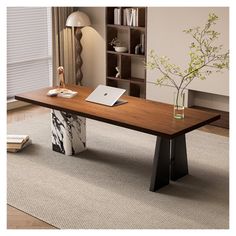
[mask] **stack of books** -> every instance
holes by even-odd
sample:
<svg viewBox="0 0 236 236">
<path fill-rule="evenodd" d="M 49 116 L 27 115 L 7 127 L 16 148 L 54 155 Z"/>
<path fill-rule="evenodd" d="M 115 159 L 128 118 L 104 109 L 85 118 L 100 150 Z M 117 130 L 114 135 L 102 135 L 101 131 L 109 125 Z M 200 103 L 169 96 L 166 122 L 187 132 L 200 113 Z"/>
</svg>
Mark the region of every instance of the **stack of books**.
<svg viewBox="0 0 236 236">
<path fill-rule="evenodd" d="M 121 8 L 115 8 L 114 11 L 114 24 L 119 25 L 124 24 L 122 25 L 133 26 L 138 27 L 143 20 L 145 9 L 143 8 L 127 8 L 123 9 L 123 13 Z M 123 18 L 122 16 L 123 14 Z M 122 21 L 123 19 L 123 23 Z"/>
<path fill-rule="evenodd" d="M 7 135 L 7 151 L 10 152 L 17 152 L 21 150 L 32 143 L 32 142 L 29 137 L 28 135 Z"/>
</svg>

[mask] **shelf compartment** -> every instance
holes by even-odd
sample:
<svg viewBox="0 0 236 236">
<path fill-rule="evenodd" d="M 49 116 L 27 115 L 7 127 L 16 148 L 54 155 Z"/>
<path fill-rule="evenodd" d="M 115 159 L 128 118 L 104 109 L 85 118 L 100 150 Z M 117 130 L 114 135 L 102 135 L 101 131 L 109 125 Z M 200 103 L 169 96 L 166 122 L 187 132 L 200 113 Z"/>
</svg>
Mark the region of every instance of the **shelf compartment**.
<svg viewBox="0 0 236 236">
<path fill-rule="evenodd" d="M 131 81 L 130 86 L 130 96 L 140 97 L 141 98 L 145 98 L 146 96 L 146 88 L 145 84 L 140 84 L 132 83 Z"/>
<path fill-rule="evenodd" d="M 118 66 L 120 69 L 120 61 L 118 56 L 116 55 L 111 54 L 107 54 L 107 76 L 114 77 L 116 76 L 117 72 L 116 67 Z"/>
<path fill-rule="evenodd" d="M 131 96 L 140 97 L 140 93 L 141 89 L 140 91 L 140 86 L 136 84 L 130 84 L 130 94 Z"/>
<path fill-rule="evenodd" d="M 107 45 L 107 50 L 114 50 L 112 45 L 110 45 L 110 43 L 113 39 L 117 37 L 117 29 L 115 28 L 107 28 L 107 33 L 106 31 L 107 37 L 107 43 L 106 47 Z"/>
<path fill-rule="evenodd" d="M 131 76 L 131 57 L 129 56 L 121 55 L 121 68 L 120 66 L 121 72 L 121 78 L 125 79 L 129 79 Z"/>
<path fill-rule="evenodd" d="M 129 33 L 129 28 L 107 27 L 107 50 L 110 51 L 114 51 L 115 53 L 113 46 L 109 43 L 115 38 L 116 38 L 121 42 L 121 46 L 125 46 L 129 51 L 129 40 L 130 42 Z"/>
<path fill-rule="evenodd" d="M 130 34 L 131 35 L 130 38 L 130 53 L 132 54 L 145 55 L 146 50 L 145 45 L 145 33 L 142 31 L 135 29 L 131 29 Z M 141 45 L 141 46 L 138 53 L 135 53 L 135 49 L 137 45 Z"/>
<path fill-rule="evenodd" d="M 114 24 L 114 9 L 119 7 L 107 7 L 106 10 L 106 20 L 107 22 L 105 23 L 110 24 Z"/>
<path fill-rule="evenodd" d="M 132 57 L 131 60 L 131 73 L 130 77 L 132 78 L 136 78 L 145 79 L 146 77 L 145 60 L 144 62 L 143 58 L 137 57 Z"/>
</svg>

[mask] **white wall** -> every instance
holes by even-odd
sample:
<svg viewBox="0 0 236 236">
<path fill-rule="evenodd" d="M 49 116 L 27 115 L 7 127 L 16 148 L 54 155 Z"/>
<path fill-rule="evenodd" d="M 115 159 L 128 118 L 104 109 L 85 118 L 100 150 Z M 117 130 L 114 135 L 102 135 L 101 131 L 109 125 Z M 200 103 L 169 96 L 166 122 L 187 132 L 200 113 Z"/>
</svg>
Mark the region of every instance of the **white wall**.
<svg viewBox="0 0 236 236">
<path fill-rule="evenodd" d="M 83 71 L 83 85 L 88 86 L 94 88 L 99 84 L 106 84 L 105 71 L 106 67 L 105 52 L 105 9 L 104 7 L 80 7 L 79 9 L 87 14 L 90 18 L 92 24 L 91 27 L 86 27 L 82 29 L 83 36 L 81 40 L 81 43 L 83 47 L 82 55 L 81 56 L 83 60 L 82 73 Z"/>
<path fill-rule="evenodd" d="M 153 48 L 160 56 L 164 55 L 169 57 L 173 63 L 185 68 L 187 68 L 189 45 L 192 40 L 191 36 L 183 32 L 183 30 L 196 26 L 200 26 L 204 25 L 208 18 L 209 13 L 214 13 L 220 17 L 216 25 L 215 30 L 221 33 L 219 40 L 218 39 L 219 44 L 223 44 L 226 51 L 229 47 L 229 12 L 227 7 L 215 7 L 211 8 L 207 7 L 148 7 L 147 42 L 147 48 L 149 52 Z M 205 81 L 197 80 L 193 81 L 188 88 L 193 90 L 222 95 L 227 96 L 229 95 L 229 74 L 227 70 L 223 73 L 215 74 L 209 77 Z M 155 100 L 168 100 L 165 96 L 169 96 L 171 95 L 161 93 L 161 88 L 154 89 L 155 85 L 148 83 L 147 86 L 147 98 Z M 147 70 L 147 82 L 155 82 L 159 74 L 157 71 L 154 72 Z M 172 100 L 169 101 L 171 104 Z"/>
</svg>

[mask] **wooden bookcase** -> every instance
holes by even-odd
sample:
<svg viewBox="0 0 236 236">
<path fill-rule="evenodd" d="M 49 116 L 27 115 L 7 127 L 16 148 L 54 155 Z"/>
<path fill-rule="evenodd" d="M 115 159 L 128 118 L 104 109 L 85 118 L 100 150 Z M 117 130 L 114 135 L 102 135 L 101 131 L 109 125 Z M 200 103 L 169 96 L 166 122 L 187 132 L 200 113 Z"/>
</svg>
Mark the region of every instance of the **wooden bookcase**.
<svg viewBox="0 0 236 236">
<path fill-rule="evenodd" d="M 126 89 L 126 94 L 132 96 L 146 98 L 146 71 L 145 67 L 146 59 L 146 41 L 147 36 L 146 32 L 147 18 L 147 8 L 143 7 L 107 7 L 106 10 L 106 85 Z M 136 12 L 138 12 L 138 26 L 134 26 L 124 25 L 125 9 L 135 9 Z M 114 38 L 118 38 L 122 42 L 122 46 L 127 47 L 127 52 L 121 53 L 114 50 L 113 46 L 109 44 Z M 120 9 L 121 13 L 121 24 L 114 24 L 114 12 L 115 8 Z M 137 50 L 137 45 L 141 44 L 142 39 L 140 38 L 144 38 L 143 49 L 141 53 L 141 49 L 139 52 L 135 51 L 135 46 Z M 117 72 L 116 67 L 119 67 L 120 76 L 116 77 Z"/>
</svg>

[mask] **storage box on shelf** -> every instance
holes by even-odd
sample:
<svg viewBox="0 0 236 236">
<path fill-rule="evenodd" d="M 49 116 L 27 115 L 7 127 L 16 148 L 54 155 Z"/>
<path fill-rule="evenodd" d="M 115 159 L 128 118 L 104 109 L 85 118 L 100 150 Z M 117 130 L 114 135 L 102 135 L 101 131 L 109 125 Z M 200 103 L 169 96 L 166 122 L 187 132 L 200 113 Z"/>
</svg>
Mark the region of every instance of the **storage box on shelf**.
<svg viewBox="0 0 236 236">
<path fill-rule="evenodd" d="M 147 9 L 143 7 L 106 7 L 106 61 L 107 59 L 106 68 L 106 81 L 107 85 L 126 89 L 128 95 L 139 97 L 146 98 L 146 72 L 145 68 L 146 56 L 146 23 Z M 127 51 L 118 53 L 110 43 L 116 37 L 120 42 L 122 46 L 127 48 Z"/>
</svg>

